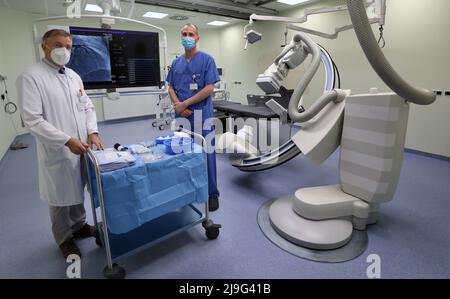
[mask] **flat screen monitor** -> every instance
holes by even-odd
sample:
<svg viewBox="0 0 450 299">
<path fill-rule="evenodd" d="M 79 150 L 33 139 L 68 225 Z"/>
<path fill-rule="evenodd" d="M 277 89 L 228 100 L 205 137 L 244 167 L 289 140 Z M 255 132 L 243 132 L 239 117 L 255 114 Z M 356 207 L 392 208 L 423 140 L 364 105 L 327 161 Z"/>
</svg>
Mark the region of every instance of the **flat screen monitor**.
<svg viewBox="0 0 450 299">
<path fill-rule="evenodd" d="M 71 59 L 67 66 L 79 74 L 82 79 L 86 89 L 106 89 L 134 87 L 159 86 L 161 82 L 159 40 L 158 32 L 144 32 L 74 27 L 70 27 L 73 43 L 73 50 Z"/>
</svg>

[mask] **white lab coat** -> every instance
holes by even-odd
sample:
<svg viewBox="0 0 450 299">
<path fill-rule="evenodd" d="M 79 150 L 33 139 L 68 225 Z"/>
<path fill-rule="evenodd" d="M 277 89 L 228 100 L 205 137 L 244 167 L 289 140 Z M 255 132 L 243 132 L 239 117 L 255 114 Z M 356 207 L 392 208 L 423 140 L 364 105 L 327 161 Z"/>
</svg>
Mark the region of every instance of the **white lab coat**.
<svg viewBox="0 0 450 299">
<path fill-rule="evenodd" d="M 36 138 L 37 144 L 39 187 L 41 199 L 48 202 L 49 206 L 70 206 L 84 203 L 84 190 L 86 179 L 82 170 L 81 157 L 74 154 L 64 144 L 72 137 L 77 138 L 87 143 L 89 134 L 98 132 L 95 110 L 91 101 L 84 91 L 82 80 L 73 70 L 66 68 L 65 74 L 60 74 L 57 66 L 45 59 L 25 71 L 17 80 L 17 86 L 22 114 L 25 125 Z M 84 93 L 82 97 L 80 90 Z"/>
</svg>

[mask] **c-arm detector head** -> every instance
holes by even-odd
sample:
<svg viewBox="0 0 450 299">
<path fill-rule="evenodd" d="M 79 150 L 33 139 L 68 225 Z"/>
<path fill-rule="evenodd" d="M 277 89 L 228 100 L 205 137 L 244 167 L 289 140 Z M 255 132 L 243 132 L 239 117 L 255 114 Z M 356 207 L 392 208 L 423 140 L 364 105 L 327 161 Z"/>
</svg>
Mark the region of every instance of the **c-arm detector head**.
<svg viewBox="0 0 450 299">
<path fill-rule="evenodd" d="M 281 87 L 281 83 L 288 75 L 290 70 L 294 69 L 303 63 L 309 53 L 301 41 L 301 35 L 296 34 L 291 41 L 275 59 L 273 64 L 262 74 L 259 75 L 256 81 L 257 85 L 267 94 L 273 94 L 278 93 Z"/>
<path fill-rule="evenodd" d="M 299 111 L 300 101 L 307 87 L 317 72 L 321 62 L 322 54 L 319 46 L 307 35 L 303 33 L 296 33 L 293 37 L 290 43 L 275 59 L 273 64 L 262 74 L 258 76 L 256 83 L 266 94 L 274 94 L 280 91 L 282 82 L 288 75 L 290 70 L 294 69 L 303 63 L 310 54 L 312 57 L 311 62 L 307 68 L 304 75 L 299 82 L 292 95 L 289 104 L 288 112 L 290 117 L 293 122 L 306 122 L 314 117 L 329 103 L 333 101 L 337 102 L 341 101 L 346 97 L 347 93 L 341 90 L 333 90 L 325 92 L 311 107 L 306 110 Z"/>
</svg>

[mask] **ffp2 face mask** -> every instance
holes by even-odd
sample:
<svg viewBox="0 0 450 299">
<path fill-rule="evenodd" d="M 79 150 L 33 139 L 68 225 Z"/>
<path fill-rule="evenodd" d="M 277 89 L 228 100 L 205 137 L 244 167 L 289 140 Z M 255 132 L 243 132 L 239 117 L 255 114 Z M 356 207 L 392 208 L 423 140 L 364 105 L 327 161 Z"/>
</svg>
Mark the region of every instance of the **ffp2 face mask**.
<svg viewBox="0 0 450 299">
<path fill-rule="evenodd" d="M 59 65 L 64 66 L 70 61 L 71 56 L 71 52 L 65 48 L 63 47 L 59 48 L 56 48 L 51 51 L 51 57 L 53 61 L 54 62 Z"/>
</svg>

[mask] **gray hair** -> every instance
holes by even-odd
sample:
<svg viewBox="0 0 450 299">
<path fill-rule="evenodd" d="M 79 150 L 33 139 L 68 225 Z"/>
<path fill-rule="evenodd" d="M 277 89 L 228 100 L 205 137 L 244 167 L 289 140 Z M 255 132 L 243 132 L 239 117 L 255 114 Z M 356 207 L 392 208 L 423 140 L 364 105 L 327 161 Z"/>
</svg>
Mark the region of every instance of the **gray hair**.
<svg viewBox="0 0 450 299">
<path fill-rule="evenodd" d="M 54 36 L 60 36 L 72 38 L 71 35 L 71 34 L 64 30 L 60 29 L 53 29 L 48 31 L 47 31 L 42 38 L 42 42 L 45 43 L 50 38 Z"/>
<path fill-rule="evenodd" d="M 199 35 L 199 30 L 198 26 L 193 23 L 190 23 L 192 22 L 186 24 L 181 28 L 183 29 L 185 27 L 193 27 L 196 31 L 197 35 Z"/>
</svg>

